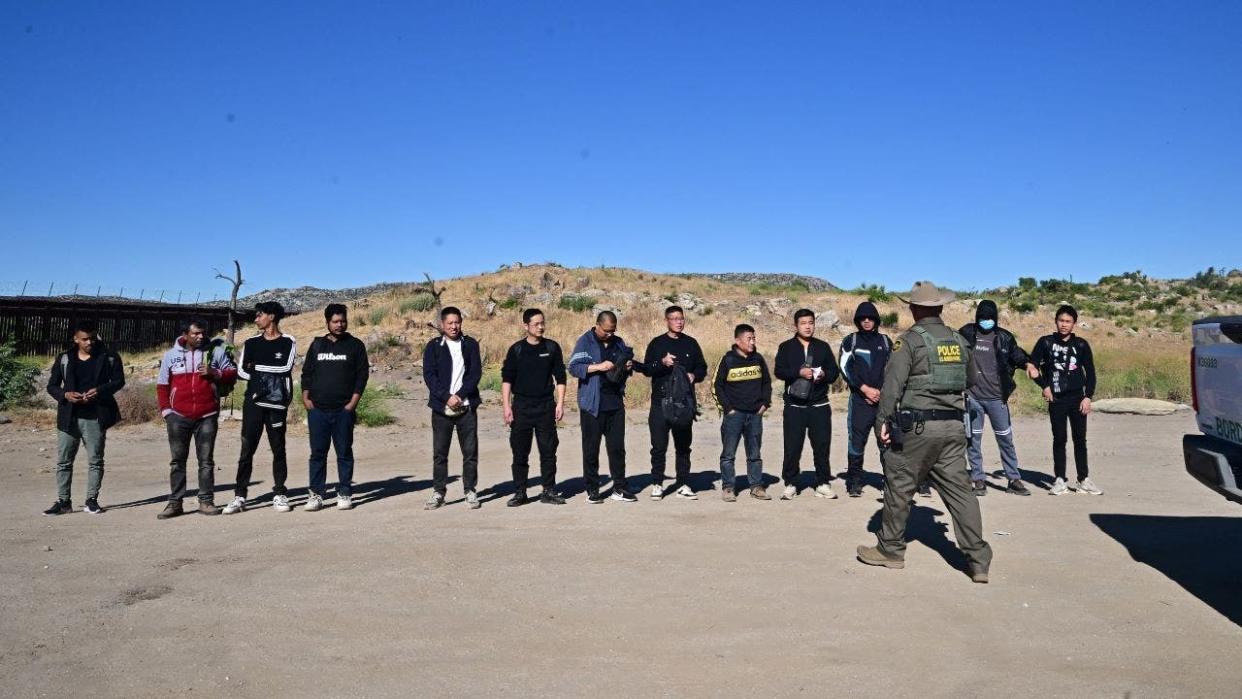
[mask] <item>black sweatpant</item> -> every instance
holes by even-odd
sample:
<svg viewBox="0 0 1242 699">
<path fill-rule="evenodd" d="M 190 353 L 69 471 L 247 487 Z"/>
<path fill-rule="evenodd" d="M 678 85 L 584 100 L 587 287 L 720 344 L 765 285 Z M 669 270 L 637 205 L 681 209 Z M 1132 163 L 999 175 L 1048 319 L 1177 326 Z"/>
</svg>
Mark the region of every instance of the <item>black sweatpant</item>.
<svg viewBox="0 0 1242 699">
<path fill-rule="evenodd" d="M 665 418 L 662 410 L 658 405 L 652 404 L 648 419 L 651 447 L 651 473 L 654 485 L 662 485 L 665 478 L 666 458 L 671 432 L 675 454 L 675 475 L 674 488 L 687 484 L 690 472 L 693 435 L 693 423 L 682 427 L 673 426 Z"/>
<path fill-rule="evenodd" d="M 477 429 L 477 413 L 473 408 L 460 415 L 451 418 L 439 411 L 432 411 L 433 453 L 433 487 L 435 492 L 444 495 L 447 489 L 448 471 L 448 455 L 454 431 L 456 432 L 463 460 L 462 479 L 464 491 L 475 491 L 477 484 L 478 450 Z"/>
<path fill-rule="evenodd" d="M 272 453 L 273 493 L 277 495 L 287 494 L 285 484 L 287 477 L 286 443 L 287 409 L 276 409 L 257 406 L 248 400 L 243 403 L 241 433 L 241 444 L 235 488 L 235 495 L 246 497 L 253 468 L 253 458 L 265 429 Z"/>
<path fill-rule="evenodd" d="M 783 410 L 784 458 L 782 472 L 782 477 L 786 485 L 795 485 L 800 473 L 800 462 L 804 441 L 809 433 L 812 450 L 816 485 L 827 484 L 831 479 L 829 460 L 829 451 L 831 439 L 831 411 L 828 405 L 813 407 L 797 407 L 787 404 Z"/>
<path fill-rule="evenodd" d="M 1087 416 L 1081 413 L 1079 407 L 1083 398 L 1081 393 L 1055 395 L 1053 401 L 1048 404 L 1053 440 L 1054 476 L 1065 479 L 1067 470 L 1066 457 L 1067 430 L 1066 425 L 1067 421 L 1074 445 L 1074 456 L 1078 481 L 1089 477 L 1086 435 L 1087 429 Z"/>
<path fill-rule="evenodd" d="M 601 411 L 597 418 L 584 410 L 580 411 L 583 455 L 583 473 L 587 493 L 598 493 L 600 488 L 600 471 L 599 450 L 601 439 L 605 442 L 608 454 L 609 469 L 614 489 L 628 490 L 625 459 L 625 410 L 623 408 L 610 411 Z"/>
<path fill-rule="evenodd" d="M 540 459 L 541 488 L 551 491 L 555 486 L 559 439 L 555 418 L 555 402 L 549 399 L 537 400 L 525 400 L 515 396 L 512 403 L 513 421 L 510 427 L 509 441 L 513 455 L 512 472 L 515 489 L 519 492 L 526 491 L 529 471 L 529 457 L 532 445 L 532 438 L 537 441 Z"/>
<path fill-rule="evenodd" d="M 878 405 L 868 403 L 864 398 L 855 394 L 851 394 L 848 405 L 847 418 L 847 425 L 849 436 L 847 455 L 847 481 L 860 482 L 864 471 L 863 467 L 865 450 L 868 440 L 874 429 L 874 425 L 878 410 Z"/>
</svg>

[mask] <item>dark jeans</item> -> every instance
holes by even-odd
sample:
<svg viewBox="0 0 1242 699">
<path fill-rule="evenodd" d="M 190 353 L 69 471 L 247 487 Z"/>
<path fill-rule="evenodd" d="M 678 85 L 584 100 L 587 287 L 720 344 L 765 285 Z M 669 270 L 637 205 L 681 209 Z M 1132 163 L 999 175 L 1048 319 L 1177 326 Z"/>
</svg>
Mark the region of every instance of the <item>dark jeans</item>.
<svg viewBox="0 0 1242 699">
<path fill-rule="evenodd" d="M 1066 450 L 1067 436 L 1066 423 L 1068 422 L 1074 445 L 1074 455 L 1078 481 L 1089 477 L 1086 435 L 1087 429 L 1087 417 L 1078 410 L 1083 396 L 1079 394 L 1067 394 L 1057 396 L 1048 405 L 1053 438 L 1053 450 L 1054 476 L 1061 478 L 1066 478 Z"/>
<path fill-rule="evenodd" d="M 722 487 L 735 488 L 735 459 L 739 442 L 744 440 L 747 463 L 747 472 L 748 484 L 752 487 L 764 485 L 761 454 L 762 434 L 762 417 L 754 413 L 735 411 L 723 417 L 721 425 L 722 452 L 720 458 Z"/>
<path fill-rule="evenodd" d="M 666 457 L 671 432 L 675 453 L 675 475 L 674 488 L 687 484 L 690 472 L 693 435 L 693 423 L 682 427 L 673 426 L 665 419 L 661 407 L 653 403 L 650 410 L 648 419 L 651 447 L 651 473 L 654 485 L 662 485 L 665 479 Z"/>
<path fill-rule="evenodd" d="M 218 416 L 214 415 L 197 420 L 191 420 L 174 413 L 168 415 L 165 419 L 171 456 L 170 465 L 170 502 L 180 502 L 186 495 L 186 469 L 191 439 L 194 441 L 198 466 L 198 500 L 208 502 L 214 502 L 214 447 L 218 429 Z"/>
<path fill-rule="evenodd" d="M 869 437 L 873 432 L 878 409 L 878 405 L 870 404 L 861 396 L 851 394 L 848 405 L 847 414 L 847 424 L 849 435 L 847 454 L 847 481 L 860 482 L 862 478 L 865 448 Z"/>
<path fill-rule="evenodd" d="M 512 473 L 515 489 L 520 492 L 526 490 L 529 472 L 529 457 L 533 440 L 537 441 L 540 459 L 541 486 L 545 490 L 552 490 L 555 484 L 559 441 L 555 418 L 555 402 L 549 399 L 541 400 L 525 400 L 515 397 L 512 404 L 513 421 L 510 427 L 509 441 L 513 456 Z"/>
<path fill-rule="evenodd" d="M 235 488 L 235 495 L 246 497 L 253 468 L 253 458 L 262 435 L 265 429 L 272 452 L 273 494 L 286 495 L 287 466 L 286 453 L 286 424 L 288 411 L 261 407 L 247 401 L 243 403 L 241 434 L 241 444 Z"/>
<path fill-rule="evenodd" d="M 309 465 L 309 490 L 323 498 L 326 492 L 327 455 L 329 447 L 335 449 L 338 475 L 337 496 L 350 497 L 354 466 L 352 446 L 356 416 L 354 412 L 341 409 L 329 410 L 315 408 L 307 412 L 310 450 Z"/>
<path fill-rule="evenodd" d="M 583 472 L 586 489 L 590 494 L 599 492 L 600 484 L 599 469 L 600 471 L 599 450 L 601 439 L 605 442 L 608 455 L 609 469 L 614 489 L 628 490 L 625 459 L 625 410 L 623 408 L 610 411 L 601 411 L 597 418 L 586 411 L 580 411 L 583 455 Z"/>
<path fill-rule="evenodd" d="M 782 477 L 786 485 L 795 485 L 800 474 L 800 463 L 804 442 L 809 433 L 811 443 L 816 485 L 827 484 L 831 479 L 829 460 L 829 451 L 831 440 L 831 411 L 828 405 L 813 407 L 799 407 L 786 405 L 783 412 L 784 458 L 782 472 Z"/>
<path fill-rule="evenodd" d="M 443 495 L 447 492 L 448 469 L 448 456 L 453 434 L 456 432 L 463 461 L 462 479 L 464 491 L 475 491 L 477 484 L 478 452 L 477 427 L 477 411 L 470 409 L 463 414 L 451 417 L 437 411 L 432 411 L 433 451 L 433 486 L 435 492 Z"/>
</svg>

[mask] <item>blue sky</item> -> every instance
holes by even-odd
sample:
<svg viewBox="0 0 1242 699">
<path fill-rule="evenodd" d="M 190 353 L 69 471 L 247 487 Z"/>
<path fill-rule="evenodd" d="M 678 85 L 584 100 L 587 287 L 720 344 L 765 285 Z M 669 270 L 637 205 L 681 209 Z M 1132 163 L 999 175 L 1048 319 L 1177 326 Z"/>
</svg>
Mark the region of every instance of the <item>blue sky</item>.
<svg viewBox="0 0 1242 699">
<path fill-rule="evenodd" d="M 1186 276 L 1209 265 L 1242 266 L 1242 2 L 863 3 L 89 2 L 14 2 L 0 12 L 0 229 L 6 251 L 0 293 L 23 282 L 223 291 L 210 271 L 240 257 L 251 289 L 306 284 L 333 287 L 485 271 L 512 260 L 633 266 L 658 271 L 782 271 L 813 274 L 848 287 L 867 280 L 905 288 L 917 277 L 970 289 L 999 285 L 1023 276 L 1087 279 L 1137 268 L 1156 276 Z"/>
</svg>

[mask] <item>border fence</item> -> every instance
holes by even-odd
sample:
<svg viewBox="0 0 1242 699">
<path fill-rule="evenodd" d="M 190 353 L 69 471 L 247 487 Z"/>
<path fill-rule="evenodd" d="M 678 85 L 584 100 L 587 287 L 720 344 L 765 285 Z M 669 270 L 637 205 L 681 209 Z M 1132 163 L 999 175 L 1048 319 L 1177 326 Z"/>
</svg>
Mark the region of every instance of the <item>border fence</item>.
<svg viewBox="0 0 1242 699">
<path fill-rule="evenodd" d="M 227 327 L 229 320 L 228 308 L 221 306 L 194 306 L 112 299 L 24 297 L 0 296 L 0 343 L 14 342 L 18 355 L 50 355 L 64 350 L 69 345 L 71 328 L 81 320 L 94 321 L 99 337 L 114 349 L 122 351 L 142 351 L 170 343 L 177 334 L 180 323 L 195 317 L 207 320 L 213 331 Z"/>
</svg>

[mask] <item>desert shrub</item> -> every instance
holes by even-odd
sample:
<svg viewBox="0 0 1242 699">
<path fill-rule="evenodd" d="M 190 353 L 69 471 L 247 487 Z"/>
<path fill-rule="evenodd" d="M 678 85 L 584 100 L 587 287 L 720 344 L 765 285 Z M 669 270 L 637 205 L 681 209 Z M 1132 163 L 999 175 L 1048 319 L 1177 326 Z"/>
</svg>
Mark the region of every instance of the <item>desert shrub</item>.
<svg viewBox="0 0 1242 699">
<path fill-rule="evenodd" d="M 400 302 L 398 307 L 401 314 L 405 314 L 411 312 L 423 312 L 428 311 L 434 308 L 436 301 L 433 295 L 426 293 L 420 293 L 404 299 Z"/>
<path fill-rule="evenodd" d="M 368 388 L 362 395 L 356 408 L 356 423 L 369 427 L 375 427 L 387 425 L 396 422 L 396 418 L 388 409 L 384 401 L 390 398 L 399 398 L 402 394 L 401 388 L 393 385 L 383 385 L 376 387 Z"/>
<path fill-rule="evenodd" d="M 384 308 L 375 308 L 370 311 L 368 318 L 370 325 L 377 325 L 381 324 L 388 314 L 388 309 Z"/>
<path fill-rule="evenodd" d="M 899 319 L 899 314 L 896 312 L 889 312 L 885 313 L 882 313 L 880 317 L 880 322 L 882 326 L 892 328 L 897 326 Z"/>
<path fill-rule="evenodd" d="M 1031 277 L 1019 277 L 1018 282 L 1018 287 L 1023 290 L 1032 290 L 1036 288 L 1037 282 L 1035 278 Z"/>
<path fill-rule="evenodd" d="M 17 404 L 31 397 L 36 391 L 35 381 L 39 374 L 39 368 L 32 362 L 24 360 L 17 356 L 14 343 L 10 340 L 0 347 L 0 408 L 6 408 Z"/>
<path fill-rule="evenodd" d="M 516 296 L 509 296 L 498 304 L 500 308 L 507 310 L 513 310 L 521 307 L 523 302 L 523 298 Z"/>
<path fill-rule="evenodd" d="M 501 391 L 502 386 L 501 367 L 494 365 L 485 367 L 479 383 L 479 390 L 488 390 L 497 392 Z"/>
<path fill-rule="evenodd" d="M 161 418 L 157 395 L 157 389 L 155 383 L 143 383 L 139 384 L 128 384 L 114 396 L 117 402 L 121 421 L 130 424 L 137 424 L 157 421 Z"/>
<path fill-rule="evenodd" d="M 1014 299 L 1008 305 L 1011 310 L 1017 313 L 1031 313 L 1035 311 L 1037 306 L 1034 301 L 1027 299 Z"/>
<path fill-rule="evenodd" d="M 578 312 L 588 311 L 594 307 L 597 300 L 589 296 L 574 294 L 564 294 L 558 302 L 558 308 L 571 311 Z"/>
</svg>

